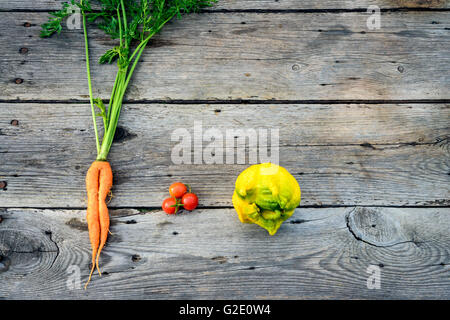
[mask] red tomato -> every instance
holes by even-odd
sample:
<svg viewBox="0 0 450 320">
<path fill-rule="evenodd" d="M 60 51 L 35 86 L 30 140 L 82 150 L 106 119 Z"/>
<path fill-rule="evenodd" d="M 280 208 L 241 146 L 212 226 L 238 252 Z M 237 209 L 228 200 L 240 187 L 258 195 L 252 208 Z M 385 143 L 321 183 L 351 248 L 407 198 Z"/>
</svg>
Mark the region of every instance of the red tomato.
<svg viewBox="0 0 450 320">
<path fill-rule="evenodd" d="M 180 198 L 185 194 L 187 193 L 187 186 L 180 182 L 176 182 L 172 184 L 169 189 L 169 192 L 171 196 L 176 198 Z"/>
<path fill-rule="evenodd" d="M 178 211 L 178 207 L 176 206 L 177 202 L 175 198 L 167 198 L 163 201 L 162 205 L 162 209 L 168 214 L 174 214 Z"/>
<path fill-rule="evenodd" d="M 194 210 L 197 207 L 198 203 L 198 197 L 193 193 L 188 193 L 184 194 L 181 200 L 182 205 L 183 203 L 183 208 L 190 211 Z"/>
</svg>

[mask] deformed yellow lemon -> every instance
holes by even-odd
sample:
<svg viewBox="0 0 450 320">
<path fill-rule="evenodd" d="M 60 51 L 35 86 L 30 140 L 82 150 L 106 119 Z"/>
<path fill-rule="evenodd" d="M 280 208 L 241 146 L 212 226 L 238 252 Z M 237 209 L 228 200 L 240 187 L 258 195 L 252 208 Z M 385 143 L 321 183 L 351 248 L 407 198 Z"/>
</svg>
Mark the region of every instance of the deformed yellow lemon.
<svg viewBox="0 0 450 320">
<path fill-rule="evenodd" d="M 254 223 L 266 229 L 270 235 L 274 235 L 284 221 L 291 217 L 295 209 L 299 205 L 301 198 L 301 191 L 298 183 L 294 177 L 284 168 L 275 164 L 269 163 L 264 163 L 251 166 L 243 171 L 238 177 L 235 184 L 235 189 L 232 200 L 240 221 L 244 223 Z"/>
</svg>

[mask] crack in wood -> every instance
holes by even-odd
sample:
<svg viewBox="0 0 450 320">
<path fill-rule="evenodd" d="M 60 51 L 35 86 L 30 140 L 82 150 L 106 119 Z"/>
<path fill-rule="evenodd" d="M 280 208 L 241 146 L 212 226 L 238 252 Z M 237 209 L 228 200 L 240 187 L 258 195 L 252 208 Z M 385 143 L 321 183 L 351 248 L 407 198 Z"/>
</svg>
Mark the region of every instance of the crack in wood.
<svg viewBox="0 0 450 320">
<path fill-rule="evenodd" d="M 59 256 L 60 252 L 60 249 L 58 244 L 52 237 L 53 233 L 49 230 L 48 229 L 45 233 L 49 238 L 50 241 L 55 245 L 56 249 L 56 255 L 53 260 L 50 266 L 50 270 L 51 269 Z"/>
</svg>

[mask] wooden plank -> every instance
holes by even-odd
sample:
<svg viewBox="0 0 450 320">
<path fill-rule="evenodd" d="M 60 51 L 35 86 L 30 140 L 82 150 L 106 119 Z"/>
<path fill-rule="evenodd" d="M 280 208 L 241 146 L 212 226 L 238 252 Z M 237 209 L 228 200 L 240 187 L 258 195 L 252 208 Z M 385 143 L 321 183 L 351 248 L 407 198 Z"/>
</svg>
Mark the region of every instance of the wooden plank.
<svg viewBox="0 0 450 320">
<path fill-rule="evenodd" d="M 215 10 L 250 10 L 254 9 L 259 10 L 304 10 L 313 9 L 356 9 L 367 8 L 371 5 L 376 5 L 382 8 L 449 8 L 450 6 L 449 2 L 445 0 L 369 0 L 355 0 L 351 1 L 345 0 L 324 0 L 320 1 L 310 0 L 304 0 L 300 1 L 296 0 L 219 0 L 214 7 Z M 36 0 L 32 1 L 16 0 L 10 0 L 0 3 L 0 10 L 58 10 L 63 2 L 68 2 L 65 0 Z"/>
<path fill-rule="evenodd" d="M 163 100 L 178 99 L 193 100 L 268 99 L 289 100 L 382 99 L 449 99 L 450 78 L 446 75 L 450 65 L 449 44 L 450 12 L 436 12 L 384 13 L 382 21 L 382 29 L 371 32 L 366 27 L 367 14 L 355 12 L 338 14 L 326 13 L 299 14 L 295 13 L 278 14 L 270 13 L 209 13 L 190 16 L 172 23 L 153 41 L 151 49 L 145 54 L 129 89 L 127 100 Z M 88 100 L 82 34 L 80 30 L 66 31 L 59 37 L 43 40 L 38 37 L 40 26 L 47 18 L 47 13 L 0 13 L 1 41 L 4 45 L 0 49 L 0 99 L 62 100 L 73 99 Z M 94 63 L 93 68 L 95 96 L 108 97 L 114 80 L 115 66 L 100 66 Z M 93 61 L 116 43 L 109 40 L 99 31 L 95 29 L 90 32 Z"/>
<path fill-rule="evenodd" d="M 112 164 L 115 176 L 114 197 L 110 205 L 114 207 L 158 207 L 168 194 L 168 186 L 174 181 L 180 180 L 190 184 L 199 195 L 201 206 L 231 206 L 231 197 L 236 177 L 248 164 L 198 164 L 174 164 L 171 150 L 181 142 L 177 136 L 172 142 L 172 135 L 176 129 L 185 128 L 193 141 L 200 142 L 193 135 L 195 121 L 202 121 L 203 132 L 214 127 L 226 138 L 227 130 L 240 128 L 267 129 L 279 128 L 280 164 L 286 167 L 298 180 L 302 189 L 302 205 L 349 205 L 448 206 L 450 192 L 448 122 L 450 108 L 446 104 L 352 105 L 219 105 L 131 104 L 124 107 L 121 117 L 121 137 L 114 143 L 109 159 Z M 0 181 L 7 181 L 6 190 L 0 191 L 1 207 L 85 207 L 84 175 L 95 154 L 94 136 L 90 116 L 90 106 L 83 104 L 13 104 L 0 104 Z M 186 151 L 192 162 L 195 148 Z M 224 143 L 223 155 L 228 150 L 237 151 Z M 212 141 L 204 140 L 203 149 Z M 18 120 L 18 125 L 11 124 L 13 120 Z"/>
<path fill-rule="evenodd" d="M 191 213 L 169 216 L 159 211 L 144 213 L 131 209 L 112 212 L 112 233 L 100 260 L 104 277 L 94 276 L 86 292 L 81 288 L 89 273 L 90 251 L 84 211 L 68 210 L 6 209 L 1 212 L 3 219 L 0 225 L 0 282 L 0 297 L 6 299 L 231 299 L 450 299 L 450 235 L 450 208 L 419 209 L 415 208 L 359 208 L 297 209 L 293 217 L 286 222 L 275 236 L 271 237 L 262 229 L 254 225 L 240 224 L 233 209 L 197 210 Z M 367 270 L 370 265 L 380 270 L 380 289 L 368 289 L 367 280 L 371 274 Z M 80 289 L 68 286 L 75 283 L 77 269 L 80 273 Z"/>
</svg>

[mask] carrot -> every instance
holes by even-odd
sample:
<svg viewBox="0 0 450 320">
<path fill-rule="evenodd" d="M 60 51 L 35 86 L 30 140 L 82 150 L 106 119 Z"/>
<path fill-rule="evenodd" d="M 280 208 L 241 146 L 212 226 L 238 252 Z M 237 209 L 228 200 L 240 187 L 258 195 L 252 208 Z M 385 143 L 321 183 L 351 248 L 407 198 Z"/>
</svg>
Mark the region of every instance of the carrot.
<svg viewBox="0 0 450 320">
<path fill-rule="evenodd" d="M 192 12 L 196 12 L 201 8 L 212 5 L 217 0 L 118 0 L 98 1 L 101 5 L 100 14 L 96 6 L 91 7 L 90 0 L 70 0 L 71 4 L 76 5 L 81 11 L 84 39 L 86 69 L 90 103 L 94 130 L 97 153 L 96 161 L 91 164 L 86 176 L 86 186 L 88 197 L 87 219 L 92 250 L 92 266 L 86 288 L 91 279 L 95 267 L 101 276 L 99 262 L 100 254 L 106 243 L 110 224 L 107 205 L 105 201 L 112 186 L 112 171 L 107 159 L 112 144 L 115 136 L 125 94 L 138 62 L 151 38 L 161 30 L 163 26 L 173 18 Z M 87 22 L 95 23 L 113 39 L 119 39 L 117 44 L 100 57 L 99 64 L 111 63 L 116 59 L 118 68 L 108 105 L 105 105 L 101 98 L 94 98 L 90 65 L 88 33 Z M 61 32 L 63 20 L 73 14 L 69 3 L 64 3 L 61 10 L 52 13 L 47 23 L 42 24 L 41 37 L 45 38 Z M 103 121 L 103 138 L 97 127 L 97 117 L 101 117 Z"/>
<path fill-rule="evenodd" d="M 86 174 L 86 186 L 88 198 L 87 217 L 89 236 L 92 248 L 92 266 L 88 281 L 85 286 L 86 288 L 91 279 L 95 266 L 101 276 L 101 273 L 99 267 L 99 256 L 106 242 L 109 230 L 110 223 L 107 205 L 106 204 L 106 198 L 109 193 L 113 183 L 113 177 L 110 164 L 106 161 L 94 161 Z"/>
<path fill-rule="evenodd" d="M 99 211 L 100 233 L 100 243 L 97 254 L 96 262 L 97 269 L 101 275 L 99 268 L 99 260 L 100 254 L 106 242 L 109 231 L 110 222 L 108 210 L 106 202 L 107 197 L 113 184 L 113 176 L 111 168 L 109 162 L 101 162 L 104 164 L 100 173 L 99 200 Z"/>
</svg>

